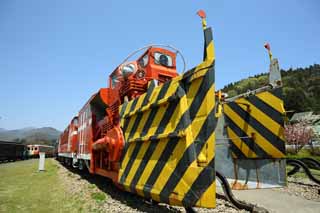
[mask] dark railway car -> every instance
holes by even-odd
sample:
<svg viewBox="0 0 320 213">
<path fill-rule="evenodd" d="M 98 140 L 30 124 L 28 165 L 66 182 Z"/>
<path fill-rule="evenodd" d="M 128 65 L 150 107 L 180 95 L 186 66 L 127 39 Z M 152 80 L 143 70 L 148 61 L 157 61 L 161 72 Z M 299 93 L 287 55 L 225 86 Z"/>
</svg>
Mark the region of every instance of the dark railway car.
<svg viewBox="0 0 320 213">
<path fill-rule="evenodd" d="M 24 144 L 16 142 L 4 141 L 0 141 L 0 162 L 9 161 L 22 160 L 27 158 L 27 148 Z"/>
</svg>

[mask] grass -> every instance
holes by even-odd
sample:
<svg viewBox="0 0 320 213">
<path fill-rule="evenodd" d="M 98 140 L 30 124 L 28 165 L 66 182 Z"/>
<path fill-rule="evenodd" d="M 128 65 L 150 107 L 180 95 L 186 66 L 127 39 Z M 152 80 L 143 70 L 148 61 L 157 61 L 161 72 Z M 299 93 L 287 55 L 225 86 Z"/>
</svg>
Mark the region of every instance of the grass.
<svg viewBox="0 0 320 213">
<path fill-rule="evenodd" d="M 299 154 L 292 154 L 288 153 L 287 156 L 289 158 L 295 159 L 298 158 L 310 157 L 315 159 L 316 160 L 320 161 L 320 156 L 318 155 L 313 155 L 308 151 L 310 150 L 304 149 L 301 150 L 297 153 Z"/>
<path fill-rule="evenodd" d="M 300 169 L 299 172 L 295 173 L 293 176 L 293 177 L 302 178 L 307 178 L 308 180 L 308 176 L 304 173 L 303 169 Z M 319 179 L 320 177 L 320 172 L 319 170 L 311 169 L 310 170 L 310 171 L 313 175 L 314 176 Z M 293 168 L 294 167 L 289 165 L 287 166 L 286 167 L 287 172 L 291 171 Z"/>
<path fill-rule="evenodd" d="M 96 185 L 95 184 L 91 184 L 87 187 L 90 189 L 92 189 L 96 188 Z"/>
<path fill-rule="evenodd" d="M 58 167 L 53 159 L 46 159 L 45 167 L 46 171 L 38 172 L 38 159 L 31 159 L 33 160 L 20 161 L 13 163 L 8 163 L 0 164 L 0 212 L 68 212 L 85 212 L 82 202 L 80 197 L 71 197 L 65 190 L 59 182 L 57 171 L 58 171 Z"/>
<path fill-rule="evenodd" d="M 307 157 L 312 158 L 318 161 L 320 161 L 320 156 L 316 155 L 312 155 L 307 149 L 303 149 L 299 151 L 298 154 L 292 154 L 288 153 L 287 156 L 287 158 L 296 159 L 303 158 Z M 308 178 L 306 174 L 304 173 L 302 169 L 300 169 L 300 171 L 293 175 L 293 177 L 306 178 Z M 320 170 L 310 169 L 311 173 L 318 178 L 320 177 Z M 287 172 L 293 169 L 293 167 L 288 165 L 286 168 Z"/>
<path fill-rule="evenodd" d="M 104 201 L 106 199 L 106 195 L 104 193 L 98 192 L 93 192 L 92 194 L 91 192 L 91 197 L 98 202 L 100 201 Z"/>
</svg>

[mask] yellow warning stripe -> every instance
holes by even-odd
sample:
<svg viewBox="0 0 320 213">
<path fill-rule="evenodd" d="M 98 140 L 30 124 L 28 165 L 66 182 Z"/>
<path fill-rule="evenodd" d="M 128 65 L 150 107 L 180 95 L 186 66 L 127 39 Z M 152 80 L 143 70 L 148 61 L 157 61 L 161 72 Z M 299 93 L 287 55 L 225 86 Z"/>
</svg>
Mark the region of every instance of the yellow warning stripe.
<svg viewBox="0 0 320 213">
<path fill-rule="evenodd" d="M 248 134 L 246 135 L 250 135 L 254 134 L 256 138 L 255 142 L 264 150 L 272 156 L 281 158 L 286 156 L 284 154 L 276 148 L 266 139 L 260 134 L 252 127 L 247 123 L 236 113 L 226 104 L 224 105 L 225 109 L 225 112 L 229 117 L 231 119 L 245 132 Z"/>
<path fill-rule="evenodd" d="M 281 105 L 282 102 L 283 104 L 283 100 L 282 100 L 275 96 L 270 92 L 261 92 L 263 93 L 259 93 L 255 95 L 262 100 L 267 103 L 271 103 L 273 104 L 268 104 L 276 110 L 282 113 L 284 113 L 283 108 Z M 278 103 L 280 104 L 275 104 Z"/>
<path fill-rule="evenodd" d="M 236 103 L 241 103 L 239 104 L 238 104 L 242 109 L 247 110 L 249 105 L 250 115 L 253 117 L 257 120 L 273 133 L 278 136 L 278 137 L 284 141 L 284 127 L 279 125 L 279 124 L 272 119 L 249 102 L 242 98 L 242 99 L 237 100 Z"/>
<path fill-rule="evenodd" d="M 147 105 L 142 107 L 142 97 L 129 102 L 125 110 L 123 118 L 124 132 L 127 145 L 119 174 L 119 183 L 124 186 L 126 190 L 162 202 L 187 206 L 198 205 L 211 208 L 215 206 L 214 145 L 214 131 L 216 123 L 215 113 L 214 84 L 214 48 L 210 29 L 205 29 L 205 61 L 189 72 L 172 80 L 170 83 L 157 87 L 152 91 Z"/>
<path fill-rule="evenodd" d="M 232 141 L 238 148 L 238 149 L 242 151 L 244 155 L 248 158 L 255 158 L 259 157 L 254 153 L 254 151 L 249 148 L 241 139 L 241 138 L 238 137 L 230 127 L 227 127 L 228 135 Z"/>
</svg>

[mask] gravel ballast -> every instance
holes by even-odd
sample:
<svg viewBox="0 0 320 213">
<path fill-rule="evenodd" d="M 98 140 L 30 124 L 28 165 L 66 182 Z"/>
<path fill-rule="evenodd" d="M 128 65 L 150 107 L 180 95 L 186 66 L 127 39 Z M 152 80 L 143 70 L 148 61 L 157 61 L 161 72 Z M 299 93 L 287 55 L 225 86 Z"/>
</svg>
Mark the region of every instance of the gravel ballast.
<svg viewBox="0 0 320 213">
<path fill-rule="evenodd" d="M 122 191 L 115 187 L 113 183 L 106 178 L 98 176 L 94 176 L 84 172 L 80 172 L 74 169 L 64 167 L 64 166 L 57 162 L 59 170 L 58 172 L 61 183 L 69 194 L 86 203 L 86 211 L 84 208 L 84 212 L 88 211 L 91 212 L 185 212 L 185 209 L 181 207 L 171 206 L 164 204 L 157 204 L 147 201 L 140 197 L 130 193 Z M 216 208 L 214 209 L 195 208 L 197 212 L 224 212 L 228 213 L 247 212 L 243 210 L 241 211 L 236 208 L 229 202 L 223 199 L 216 198 Z"/>
<path fill-rule="evenodd" d="M 120 190 L 109 180 L 107 178 L 96 175 L 91 175 L 87 172 L 81 172 L 75 169 L 65 167 L 58 162 L 56 162 L 58 167 L 59 180 L 69 194 L 84 203 L 84 207 L 83 212 L 185 212 L 185 209 L 181 207 L 171 206 L 164 204 L 156 204 L 146 200 L 136 195 Z M 302 178 L 288 177 L 288 187 L 273 189 L 271 190 L 287 193 L 293 196 L 298 196 L 308 200 L 320 202 L 320 187 L 306 179 Z M 216 208 L 214 209 L 195 208 L 197 212 L 224 212 L 228 213 L 241 212 L 248 212 L 244 210 L 239 210 L 228 201 L 219 197 L 216 200 Z"/>
</svg>

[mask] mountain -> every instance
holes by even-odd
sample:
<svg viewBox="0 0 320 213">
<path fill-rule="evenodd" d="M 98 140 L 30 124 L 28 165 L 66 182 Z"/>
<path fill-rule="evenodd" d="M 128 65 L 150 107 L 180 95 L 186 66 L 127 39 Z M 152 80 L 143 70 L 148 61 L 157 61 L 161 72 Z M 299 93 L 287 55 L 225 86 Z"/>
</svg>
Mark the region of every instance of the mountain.
<svg viewBox="0 0 320 213">
<path fill-rule="evenodd" d="M 320 113 L 320 64 L 315 64 L 305 68 L 300 68 L 285 70 L 281 70 L 281 74 L 283 83 L 283 94 L 285 106 L 286 110 L 294 112 L 313 111 L 316 113 Z M 221 91 L 228 93 L 229 97 L 233 97 L 234 96 L 248 91 L 249 90 L 253 90 L 268 84 L 268 73 L 264 73 L 226 85 Z"/>
<path fill-rule="evenodd" d="M 21 141 L 22 143 L 29 144 L 39 144 L 54 145 L 56 141 L 60 134 L 60 131 L 56 130 L 55 128 L 49 127 L 36 128 L 32 127 L 29 127 L 25 128 L 13 130 L 10 130 L 0 129 L 0 140 L 13 141 Z"/>
</svg>

